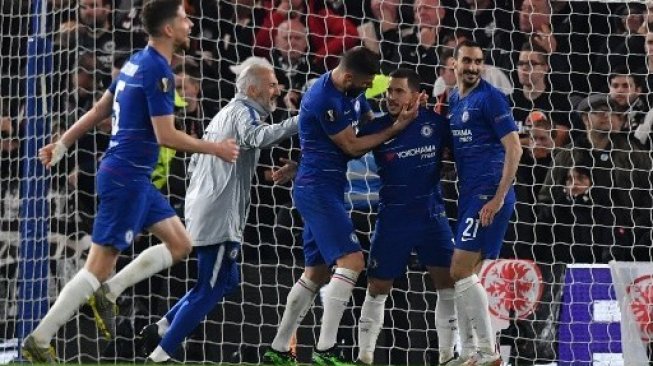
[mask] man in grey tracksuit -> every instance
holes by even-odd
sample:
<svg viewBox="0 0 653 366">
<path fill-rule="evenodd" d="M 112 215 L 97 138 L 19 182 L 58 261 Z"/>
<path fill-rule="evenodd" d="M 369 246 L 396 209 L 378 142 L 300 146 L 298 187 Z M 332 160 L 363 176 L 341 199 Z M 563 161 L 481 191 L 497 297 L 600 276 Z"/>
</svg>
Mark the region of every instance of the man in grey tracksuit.
<svg viewBox="0 0 653 366">
<path fill-rule="evenodd" d="M 298 132 L 296 118 L 287 119 L 279 124 L 271 125 L 263 122 L 276 107 L 276 101 L 280 94 L 278 83 L 272 68 L 264 65 L 251 65 L 241 71 L 236 82 L 238 93 L 212 120 L 203 136 L 205 140 L 217 141 L 227 138 L 235 138 L 241 149 L 237 163 L 228 163 L 208 155 L 193 155 L 189 169 L 191 180 L 186 195 L 185 208 L 186 226 L 192 237 L 198 259 L 198 282 L 158 323 L 149 325 L 141 331 L 144 351 L 154 363 L 167 361 L 181 343 L 199 324 L 210 310 L 239 284 L 239 269 L 236 261 L 249 208 L 251 181 L 257 165 L 261 149 L 276 144 Z M 294 173 L 294 165 L 290 163 L 276 171 L 272 177 L 278 181 L 289 180 Z"/>
</svg>

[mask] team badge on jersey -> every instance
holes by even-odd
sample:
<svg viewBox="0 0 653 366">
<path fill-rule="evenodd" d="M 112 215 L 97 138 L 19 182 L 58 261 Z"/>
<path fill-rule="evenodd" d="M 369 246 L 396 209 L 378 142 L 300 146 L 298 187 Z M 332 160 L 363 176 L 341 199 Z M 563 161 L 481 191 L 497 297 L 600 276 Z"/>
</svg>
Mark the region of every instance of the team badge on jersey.
<svg viewBox="0 0 653 366">
<path fill-rule="evenodd" d="M 335 110 L 331 109 L 326 111 L 326 119 L 331 122 L 335 122 L 336 120 L 336 115 Z"/>
<path fill-rule="evenodd" d="M 469 119 L 469 112 L 466 110 L 465 110 L 462 115 L 461 119 L 463 123 L 468 121 Z"/>
<path fill-rule="evenodd" d="M 160 89 L 163 93 L 167 93 L 170 89 L 170 80 L 167 78 L 162 78 L 159 83 L 159 87 Z"/>
<path fill-rule="evenodd" d="M 430 137 L 432 135 L 433 131 L 433 130 L 430 126 L 426 125 L 421 128 L 421 132 L 422 136 L 426 137 Z"/>
</svg>

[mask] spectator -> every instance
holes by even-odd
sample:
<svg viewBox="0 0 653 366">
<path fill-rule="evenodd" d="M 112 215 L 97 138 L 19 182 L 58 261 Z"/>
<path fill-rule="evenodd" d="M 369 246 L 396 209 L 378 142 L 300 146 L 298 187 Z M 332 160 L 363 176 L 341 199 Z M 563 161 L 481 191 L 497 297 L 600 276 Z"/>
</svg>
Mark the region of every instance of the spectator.
<svg viewBox="0 0 653 366">
<path fill-rule="evenodd" d="M 602 46 L 599 51 L 594 57 L 593 62 L 594 66 L 593 70 L 594 78 L 593 85 L 600 86 L 606 84 L 606 78 L 618 71 L 614 67 L 625 68 L 625 74 L 633 73 L 641 68 L 644 51 L 644 37 L 639 32 L 642 27 L 646 25 L 645 20 L 646 6 L 642 3 L 632 2 L 628 2 L 618 7 L 615 13 L 615 17 L 614 31 L 604 33 L 595 35 L 602 37 Z"/>
<path fill-rule="evenodd" d="M 564 182 L 564 188 L 554 196 L 554 207 L 552 213 L 556 223 L 553 229 L 553 238 L 551 252 L 553 261 L 561 263 L 595 263 L 603 261 L 602 249 L 610 245 L 611 229 L 596 222 L 598 217 L 610 213 L 608 209 L 594 203 L 597 192 L 593 186 L 591 169 L 583 164 L 591 165 L 591 162 L 576 162 L 576 166 L 569 169 Z"/>
<path fill-rule="evenodd" d="M 519 85 L 510 97 L 513 107 L 513 115 L 518 126 L 525 127 L 527 116 L 534 110 L 538 110 L 550 115 L 551 121 L 556 132 L 556 146 L 562 146 L 569 142 L 569 131 L 571 127 L 571 107 L 567 95 L 554 91 L 548 78 L 550 72 L 549 57 L 545 49 L 525 43 L 522 47 L 517 64 L 517 74 Z"/>
<path fill-rule="evenodd" d="M 285 20 L 291 18 L 296 18 L 306 26 L 310 35 L 310 47 L 312 62 L 329 69 L 337 65 L 339 55 L 348 49 L 356 45 L 358 41 L 358 33 L 355 25 L 351 20 L 339 15 L 324 2 L 316 0 L 275 0 L 265 18 L 262 26 L 257 32 L 255 41 L 258 55 L 267 56 L 271 50 L 278 26 Z"/>
<path fill-rule="evenodd" d="M 591 172 L 593 186 L 592 201 L 596 207 L 607 208 L 606 212 L 593 216 L 594 224 L 610 231 L 595 237 L 596 245 L 604 245 L 602 252 L 603 260 L 615 259 L 624 260 L 649 260 L 651 221 L 651 159 L 649 153 L 628 139 L 626 135 L 618 133 L 625 118 L 616 118 L 625 111 L 605 94 L 595 94 L 583 100 L 577 108 L 586 127 L 585 135 L 578 141 L 565 147 L 555 154 L 553 166 L 539 194 L 539 200 L 542 206 L 538 216 L 544 222 L 550 224 L 544 226 L 542 232 L 543 236 L 552 235 L 551 242 L 564 241 L 569 239 L 555 237 L 555 231 L 549 230 L 556 217 L 554 209 L 559 197 L 563 197 L 569 170 L 582 162 Z"/>
<path fill-rule="evenodd" d="M 629 131 L 634 131 L 643 121 L 645 114 L 649 111 L 649 106 L 643 96 L 640 79 L 635 75 L 628 72 L 626 66 L 621 66 L 615 68 L 609 79 L 609 96 L 620 109 L 625 109 L 627 114 L 627 119 L 624 125 L 624 130 Z"/>
<path fill-rule="evenodd" d="M 517 200 L 515 211 L 515 216 L 507 233 L 506 241 L 514 243 L 512 248 L 506 247 L 504 251 L 510 251 L 503 256 L 542 260 L 538 254 L 544 250 L 545 254 L 548 248 L 541 248 L 535 236 L 536 214 L 535 210 L 538 194 L 552 165 L 552 155 L 555 144 L 556 131 L 544 112 L 536 110 L 530 113 L 526 119 L 525 125 L 531 128 L 520 131 L 520 138 L 524 151 L 517 171 L 515 189 Z"/>
<path fill-rule="evenodd" d="M 446 9 L 441 6 L 440 0 L 415 0 L 413 7 L 414 17 L 414 26 L 411 32 L 402 37 L 399 47 L 399 52 L 393 61 L 400 66 L 416 70 L 422 79 L 422 89 L 426 91 L 428 95 L 433 95 L 433 87 L 437 78 L 436 69 L 433 65 L 439 65 L 439 47 L 441 42 L 448 32 L 441 23 L 446 14 Z"/>
<path fill-rule="evenodd" d="M 404 22 L 401 21 L 399 12 L 400 0 L 371 0 L 370 7 L 372 16 L 369 20 L 358 27 L 358 33 L 364 46 L 373 51 L 381 56 L 381 62 L 382 72 L 386 75 L 397 68 L 396 62 L 399 58 L 398 54 L 400 41 L 404 34 L 411 31 Z"/>
<path fill-rule="evenodd" d="M 518 20 L 516 26 L 505 29 L 496 29 L 494 37 L 494 49 L 489 54 L 490 62 L 507 72 L 517 69 L 518 55 L 523 45 L 528 44 L 533 48 L 539 48 L 549 57 L 550 75 L 551 82 L 557 91 L 574 91 L 584 93 L 589 91 L 588 73 L 590 69 L 587 55 L 587 35 L 571 34 L 563 29 L 569 25 L 569 19 L 563 16 L 554 14 L 550 0 L 524 0 L 518 12 Z M 551 21 L 555 16 L 556 22 Z"/>
<path fill-rule="evenodd" d="M 147 43 L 147 36 L 144 31 L 141 21 L 140 15 L 142 10 L 143 0 L 123 0 L 117 2 L 113 13 L 114 35 L 116 44 L 116 48 L 121 50 L 120 54 L 125 55 L 130 55 L 132 50 L 144 48 Z"/>
<path fill-rule="evenodd" d="M 309 79 L 316 78 L 319 74 L 323 73 L 319 65 L 312 64 L 307 54 L 308 44 L 306 36 L 307 32 L 302 23 L 295 19 L 290 19 L 280 24 L 277 30 L 274 43 L 275 47 L 271 54 L 273 64 L 277 78 L 280 84 L 286 92 L 283 96 L 283 103 L 290 113 L 294 114 L 298 112 L 301 99 L 301 93 L 306 83 Z M 276 119 L 285 117 L 279 117 L 278 115 Z"/>
<path fill-rule="evenodd" d="M 512 2 L 501 0 L 466 0 L 462 1 L 457 1 L 453 17 L 449 17 L 450 21 L 445 24 L 455 29 L 463 29 L 471 34 L 471 38 L 485 49 L 489 49 L 493 47 L 492 40 L 494 32 L 497 28 L 506 28 L 507 24 L 500 23 L 506 19 L 510 19 L 512 11 Z"/>
<path fill-rule="evenodd" d="M 100 89 L 107 88 L 111 82 L 110 73 L 111 75 L 113 53 L 117 46 L 114 39 L 113 27 L 110 22 L 111 6 L 112 0 L 80 0 L 78 17 L 80 22 L 77 26 L 78 34 L 78 46 L 82 51 L 94 53 L 97 64 L 96 76 Z M 131 45 L 124 45 L 125 47 L 131 49 Z"/>
</svg>

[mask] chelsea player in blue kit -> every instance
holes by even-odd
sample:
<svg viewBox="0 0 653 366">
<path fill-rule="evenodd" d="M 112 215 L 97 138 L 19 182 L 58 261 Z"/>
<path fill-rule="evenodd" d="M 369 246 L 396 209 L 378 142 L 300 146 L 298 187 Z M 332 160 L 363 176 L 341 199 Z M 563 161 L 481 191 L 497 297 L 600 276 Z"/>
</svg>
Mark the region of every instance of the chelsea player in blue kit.
<svg viewBox="0 0 653 366">
<path fill-rule="evenodd" d="M 362 46 L 346 51 L 336 69 L 321 76 L 302 98 L 299 116 L 299 133 L 302 156 L 295 181 L 293 193 L 294 202 L 304 221 L 303 245 L 305 260 L 305 271 L 288 295 L 286 307 L 271 347 L 265 354 L 265 362 L 277 365 L 290 365 L 296 362 L 289 352 L 289 342 L 297 327 L 310 307 L 319 287 L 328 282 L 322 296 L 324 309 L 319 338 L 312 357 L 314 363 L 320 365 L 340 365 L 344 363 L 335 347 L 337 333 L 341 319 L 359 275 L 365 267 L 362 251 L 344 203 L 347 163 L 352 157 L 360 156 L 399 133 L 414 119 L 418 109 L 417 100 L 403 107 L 395 122 L 389 124 L 388 128 L 367 136 L 357 137 L 354 128 L 361 121 L 372 117 L 363 93 L 371 84 L 380 67 L 377 55 Z M 330 267 L 336 267 L 332 277 Z"/>
<path fill-rule="evenodd" d="M 469 366 L 499 366 L 502 360 L 496 350 L 495 335 L 491 325 L 487 295 L 477 275 L 483 260 L 498 257 L 515 203 L 513 183 L 522 151 L 515 122 L 505 96 L 499 90 L 480 78 L 484 64 L 484 53 L 477 43 L 466 41 L 457 46 L 454 53 L 454 68 L 457 78 L 457 85 L 450 97 L 449 121 L 459 182 L 458 217 L 454 253 L 451 266 L 451 274 L 454 280 L 460 332 L 463 342 L 474 335 L 466 334 L 470 322 L 478 343 L 475 353 L 462 355 L 463 364 Z"/>
<path fill-rule="evenodd" d="M 395 279 L 405 274 L 406 267 L 412 252 L 416 251 L 420 263 L 426 266 L 434 286 L 438 292 L 436 307 L 436 327 L 438 335 L 440 363 L 445 364 L 454 358 L 454 348 L 457 323 L 455 311 L 453 281 L 450 277 L 449 270 L 453 249 L 453 236 L 445 212 L 440 183 L 441 156 L 444 145 L 450 143 L 447 119 L 422 106 L 416 119 L 397 137 L 373 149 L 381 182 L 378 212 L 368 263 L 368 282 L 367 293 L 361 311 L 358 334 L 359 355 L 358 360 L 365 364 L 372 364 L 377 338 L 383 326 L 385 303 Z M 414 70 L 398 69 L 390 74 L 390 81 L 386 94 L 387 114 L 359 127 L 359 135 L 369 134 L 391 125 L 403 106 L 419 94 L 420 78 Z"/>
<path fill-rule="evenodd" d="M 186 15 L 181 0 L 151 0 L 144 5 L 142 13 L 143 26 L 150 37 L 148 46 L 130 58 L 110 87 L 92 109 L 83 116 L 56 142 L 45 146 L 39 153 L 41 161 L 49 168 L 57 163 L 76 140 L 107 117 L 112 116 L 112 134 L 109 147 L 102 160 L 97 177 L 99 207 L 93 230 L 93 242 L 85 266 L 65 285 L 54 304 L 33 332 L 24 339 L 22 354 L 33 362 L 55 362 L 56 358 L 50 342 L 60 327 L 68 321 L 79 307 L 90 298 L 99 329 L 108 338 L 115 337 L 115 300 L 126 288 L 166 268 L 186 257 L 191 251 L 191 239 L 169 203 L 151 182 L 151 175 L 158 158 L 160 144 L 182 151 L 211 154 L 232 163 L 237 158 L 239 150 L 233 138 L 213 143 L 197 139 L 175 129 L 173 112 L 174 78 L 170 65 L 173 54 L 177 49 L 189 47 L 192 23 Z M 110 279 L 120 251 L 127 249 L 144 227 L 164 243 L 147 249 L 122 270 Z"/>
</svg>

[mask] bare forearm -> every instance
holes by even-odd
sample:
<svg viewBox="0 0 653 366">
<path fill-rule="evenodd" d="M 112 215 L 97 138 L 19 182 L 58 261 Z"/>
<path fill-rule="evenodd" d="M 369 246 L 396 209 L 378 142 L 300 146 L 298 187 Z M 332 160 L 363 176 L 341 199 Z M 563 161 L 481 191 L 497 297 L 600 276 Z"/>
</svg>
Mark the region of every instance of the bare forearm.
<svg viewBox="0 0 653 366">
<path fill-rule="evenodd" d="M 66 131 L 62 136 L 60 140 L 66 147 L 70 147 L 72 145 L 80 138 L 102 121 L 110 116 L 110 109 L 106 108 L 105 104 L 102 99 L 92 109 L 87 112 Z"/>
<path fill-rule="evenodd" d="M 522 151 L 520 148 L 510 148 L 512 149 L 507 149 L 504 160 L 504 164 L 501 179 L 495 195 L 496 196 L 504 199 L 513 183 L 515 179 L 516 173 L 520 159 L 521 159 Z"/>
<path fill-rule="evenodd" d="M 357 137 L 346 152 L 350 155 L 355 156 L 359 156 L 363 155 L 394 136 L 399 132 L 392 127 L 389 127 L 377 133 L 360 137 Z"/>
<path fill-rule="evenodd" d="M 162 145 L 173 149 L 177 151 L 182 151 L 190 153 L 204 153 L 208 154 L 213 152 L 214 144 L 204 140 L 195 138 L 179 130 L 170 131 L 170 135 L 158 142 Z"/>
</svg>

